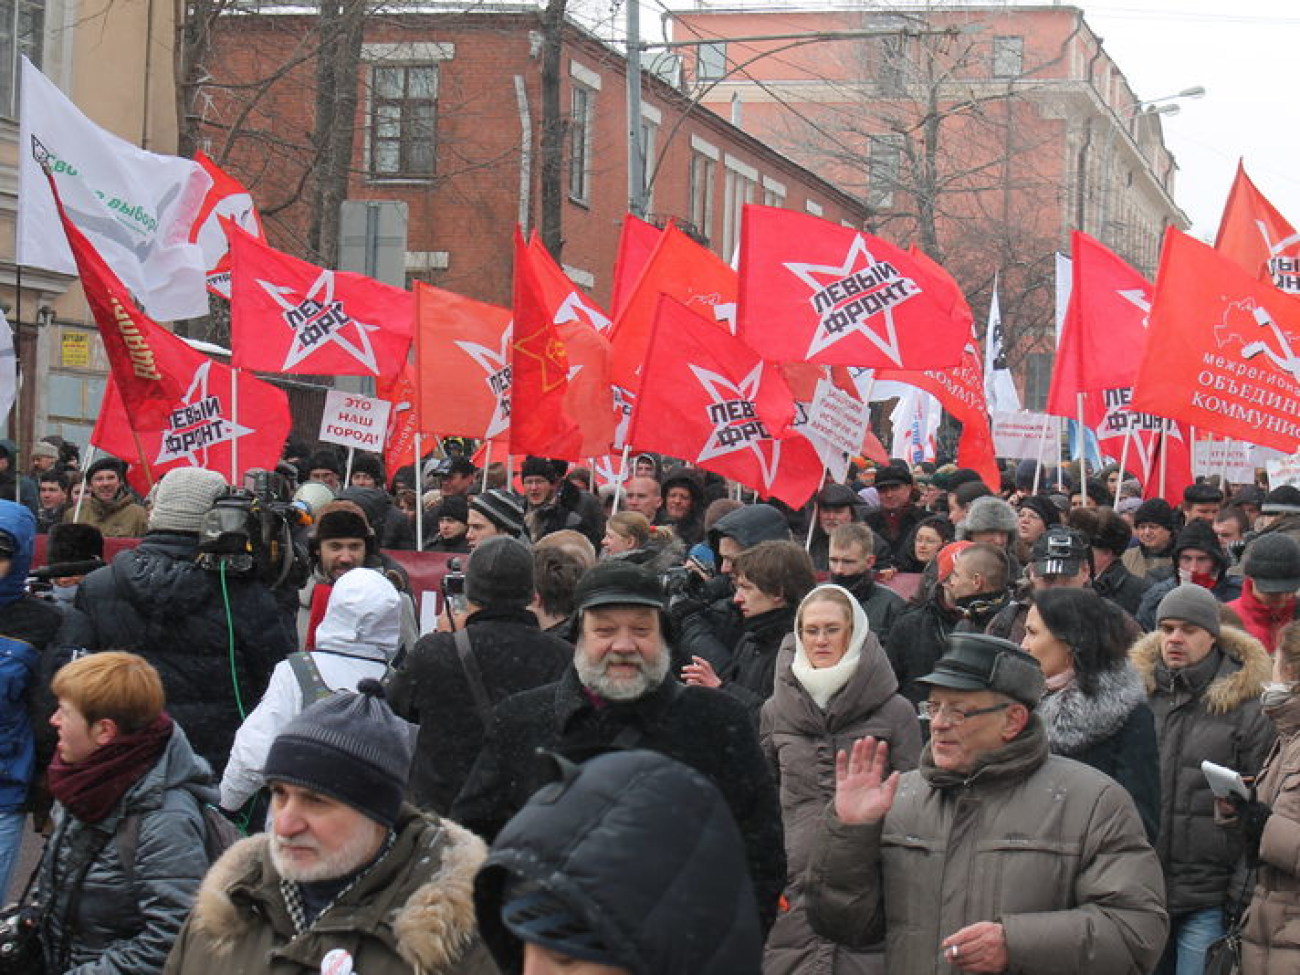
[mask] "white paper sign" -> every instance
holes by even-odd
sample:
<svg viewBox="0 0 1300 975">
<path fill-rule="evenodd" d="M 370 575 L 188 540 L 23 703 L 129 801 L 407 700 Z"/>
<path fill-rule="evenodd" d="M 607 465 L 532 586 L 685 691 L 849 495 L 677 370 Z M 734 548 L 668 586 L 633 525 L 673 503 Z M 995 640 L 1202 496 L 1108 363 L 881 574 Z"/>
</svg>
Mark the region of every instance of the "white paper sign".
<svg viewBox="0 0 1300 975">
<path fill-rule="evenodd" d="M 1041 455 L 1050 461 L 1055 457 L 1059 448 L 1054 449 L 1052 441 L 1059 439 L 1059 418 L 1048 414 L 1025 412 L 1000 412 L 992 414 L 992 432 L 996 456 L 1004 458 L 1023 459 L 1036 459 Z M 1044 437 L 1049 441 L 1044 448 Z"/>
<path fill-rule="evenodd" d="M 815 447 L 824 464 L 836 480 L 843 480 L 847 473 L 849 458 L 856 455 L 861 448 L 869 420 L 869 409 L 866 404 L 839 389 L 826 379 L 820 379 L 817 385 L 813 400 L 808 409 L 807 423 L 801 427 L 801 431 Z"/>
<path fill-rule="evenodd" d="M 318 440 L 378 453 L 383 449 L 391 404 L 387 401 L 340 390 L 332 390 L 327 393 Z"/>
<path fill-rule="evenodd" d="M 1277 460 L 1269 461 L 1266 466 L 1270 489 L 1285 485 L 1292 485 L 1300 487 L 1300 453 Z"/>
<path fill-rule="evenodd" d="M 1198 476 L 1222 475 L 1229 483 L 1246 484 L 1254 482 L 1254 463 L 1250 445 L 1237 441 L 1195 441 L 1193 455 L 1193 475 Z"/>
</svg>

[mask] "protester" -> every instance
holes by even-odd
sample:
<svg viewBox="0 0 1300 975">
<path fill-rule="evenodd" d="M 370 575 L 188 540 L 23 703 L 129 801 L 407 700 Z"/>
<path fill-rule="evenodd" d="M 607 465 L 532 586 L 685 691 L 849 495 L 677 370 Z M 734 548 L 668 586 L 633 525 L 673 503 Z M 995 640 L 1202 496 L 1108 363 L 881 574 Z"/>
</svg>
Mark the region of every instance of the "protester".
<svg viewBox="0 0 1300 975">
<path fill-rule="evenodd" d="M 1257 536 L 1267 533 L 1285 532 L 1300 542 L 1300 487 L 1288 483 L 1272 489 L 1265 497 L 1254 525 L 1255 532 Z"/>
<path fill-rule="evenodd" d="M 1128 551 L 1133 533 L 1131 526 L 1110 508 L 1103 507 L 1091 510 L 1081 515 L 1071 515 L 1071 524 L 1080 529 L 1088 539 L 1093 566 L 1091 585 L 1097 593 L 1132 616 L 1137 614 L 1142 597 L 1152 584 L 1150 580 L 1134 575 L 1123 562 L 1123 556 Z"/>
<path fill-rule="evenodd" d="M 650 538 L 650 524 L 647 518 L 639 512 L 625 511 L 612 515 L 606 522 L 606 534 L 602 542 L 603 557 L 622 557 L 630 553 L 644 550 Z"/>
<path fill-rule="evenodd" d="M 1262 643 L 1270 654 L 1276 649 L 1282 628 L 1292 621 L 1300 618 L 1300 601 L 1296 598 L 1300 587 L 1300 543 L 1284 533 L 1270 533 L 1254 539 L 1246 550 L 1242 568 L 1245 576 L 1240 597 L 1225 604 L 1237 613 L 1247 631 Z"/>
<path fill-rule="evenodd" d="M 208 871 L 193 910 L 167 960 L 166 975 L 316 975 L 321 972 L 393 975 L 437 972 L 449 975 L 495 975 L 496 969 L 477 935 L 472 902 L 473 877 L 487 853 L 481 841 L 454 823 L 426 815 L 403 801 L 412 756 L 404 724 L 387 706 L 378 683 L 363 680 L 357 693 L 337 692 L 305 709 L 285 726 L 270 748 L 263 771 L 271 790 L 271 830 L 237 843 Z"/>
<path fill-rule="evenodd" d="M 687 549 L 703 541 L 705 536 L 704 517 L 706 503 L 703 482 L 704 472 L 682 466 L 666 476 L 661 487 L 666 522 Z"/>
<path fill-rule="evenodd" d="M 164 690 L 158 673 L 145 659 L 130 653 L 106 652 L 77 659 L 57 671 L 51 687 L 59 706 L 49 721 L 58 731 L 57 751 L 47 777 L 55 800 L 53 830 L 42 854 L 31 904 L 35 905 L 46 968 L 50 972 L 103 973 L 107 975 L 148 975 L 159 972 L 192 904 L 208 864 L 202 806 L 216 801 L 208 765 L 194 753 L 181 727 L 164 710 Z"/>
<path fill-rule="evenodd" d="M 1195 520 L 1204 521 L 1212 525 L 1224 500 L 1224 495 L 1221 489 L 1208 483 L 1194 483 L 1186 487 L 1183 492 L 1182 512 L 1186 523 Z"/>
<path fill-rule="evenodd" d="M 321 449 L 309 457 L 305 464 L 308 481 L 324 484 L 337 494 L 342 489 L 343 470 L 338 454 L 332 449 Z"/>
<path fill-rule="evenodd" d="M 855 598 L 865 611 L 872 631 L 882 643 L 887 640 L 894 622 L 906 610 L 906 603 L 898 594 L 876 581 L 875 566 L 876 562 L 874 533 L 864 524 L 852 522 L 835 528 L 831 533 L 829 551 L 830 582 L 844 588 Z"/>
<path fill-rule="evenodd" d="M 944 546 L 954 540 L 955 526 L 945 515 L 931 515 L 918 522 L 904 544 L 904 551 L 896 560 L 896 566 L 901 572 L 922 573 L 931 564 Z"/>
<path fill-rule="evenodd" d="M 1179 525 L 1176 513 L 1163 498 L 1152 498 L 1142 503 L 1135 511 L 1133 517 L 1134 532 L 1139 542 L 1138 546 L 1127 550 L 1123 556 L 1122 561 L 1132 574 L 1140 578 L 1146 578 L 1155 570 L 1172 566 L 1175 533 Z"/>
<path fill-rule="evenodd" d="M 890 745 L 890 770 L 915 769 L 922 744 L 915 708 L 897 693 L 897 680 L 860 604 L 845 590 L 832 584 L 815 587 L 800 605 L 795 622 L 793 647 L 783 647 L 778 662 L 774 694 L 762 708 L 760 739 L 779 786 L 787 857 L 788 879 L 785 895 L 789 908 L 780 914 L 768 940 L 764 972 L 768 975 L 820 971 L 840 973 L 879 970 L 879 947 L 868 957 L 815 936 L 806 919 L 804 886 L 813 836 L 833 791 L 835 745 L 869 735 Z"/>
<path fill-rule="evenodd" d="M 669 676 L 671 650 L 663 620 L 663 595 L 657 578 L 646 568 L 617 561 L 599 563 L 582 578 L 577 591 L 578 637 L 572 663 L 557 682 L 515 695 L 497 706 L 483 748 L 453 808 L 453 817 L 484 837 L 494 838 L 542 783 L 536 765 L 536 750 L 546 748 L 577 762 L 609 748 L 645 748 L 681 761 L 707 776 L 722 792 L 744 839 L 747 862 L 765 931 L 771 925 L 785 877 L 779 806 L 753 726 L 744 707 L 727 696 L 705 688 L 683 686 Z"/>
<path fill-rule="evenodd" d="M 663 524 L 666 518 L 662 505 L 663 501 L 660 484 L 654 477 L 639 475 L 628 479 L 623 488 L 622 509 L 643 514 L 651 524 Z"/>
<path fill-rule="evenodd" d="M 912 497 L 914 477 L 903 462 L 892 462 L 887 466 L 876 471 L 874 487 L 879 497 L 879 507 L 867 515 L 863 520 L 889 549 L 883 554 L 881 568 L 892 568 L 902 551 L 903 543 L 917 523 L 925 517 L 925 512 L 914 504 Z"/>
<path fill-rule="evenodd" d="M 762 938 L 742 840 L 725 800 L 710 780 L 686 765 L 652 751 L 632 750 L 597 756 L 579 767 L 560 760 L 557 780 L 536 794 L 499 834 L 475 882 L 475 901 L 482 934 L 503 972 L 555 973 L 570 972 L 598 975 L 733 975 L 759 972 Z"/>
<path fill-rule="evenodd" d="M 563 504 L 560 491 L 562 477 L 554 461 L 529 455 L 524 461 L 521 471 L 521 481 L 526 507 L 524 522 L 530 539 L 535 542 L 547 534 L 563 529 L 580 529 L 582 521 L 578 514 Z"/>
<path fill-rule="evenodd" d="M 294 648 L 291 626 L 270 590 L 255 578 L 221 571 L 220 564 L 205 568 L 196 561 L 202 517 L 227 487 L 221 474 L 197 468 L 177 468 L 167 473 L 158 484 L 146 535 L 136 548 L 119 553 L 109 565 L 86 576 L 73 603 L 85 618 L 81 625 L 71 625 L 60 641 L 88 651 L 125 650 L 144 656 L 160 673 L 172 715 L 185 729 L 194 748 L 218 774 L 223 770 L 246 706 L 252 706 L 264 692 L 275 664 Z"/>
<path fill-rule="evenodd" d="M 566 670 L 573 655 L 572 645 L 556 636 L 541 632 L 536 617 L 526 609 L 534 596 L 534 556 L 519 540 L 498 537 L 483 541 L 470 556 L 464 583 L 469 610 L 463 630 L 423 635 L 394 678 L 388 693 L 395 712 L 420 726 L 411 786 L 411 801 L 421 808 L 446 814 L 465 781 L 481 748 L 493 707 L 511 695 L 553 682 Z"/>
<path fill-rule="evenodd" d="M 469 504 L 467 539 L 471 552 L 483 540 L 498 535 L 519 538 L 524 535 L 524 502 L 516 495 L 506 490 L 493 488 L 471 497 Z"/>
<path fill-rule="evenodd" d="M 816 514 L 816 520 L 812 527 L 808 545 L 808 551 L 816 571 L 823 572 L 829 570 L 829 541 L 831 533 L 838 527 L 858 521 L 858 511 L 861 501 L 852 489 L 842 484 L 833 483 L 825 485 L 813 498 Z M 886 546 L 885 555 L 890 554 Z"/>
<path fill-rule="evenodd" d="M 105 537 L 140 537 L 148 531 L 149 513 L 137 502 L 125 484 L 125 465 L 116 459 L 105 457 L 97 460 L 86 469 L 84 481 L 90 491 L 83 499 L 79 512 L 74 504 L 65 512 L 64 521 L 90 524 L 98 528 Z"/>
<path fill-rule="evenodd" d="M 1032 495 L 1022 499 L 1018 505 L 1017 522 L 1019 557 L 1022 562 L 1028 562 L 1035 542 L 1051 527 L 1060 524 L 1061 520 L 1060 512 L 1048 498 L 1042 495 Z"/>
<path fill-rule="evenodd" d="M 468 530 L 469 526 L 469 506 L 465 497 L 460 495 L 443 496 L 439 505 L 432 513 L 434 531 L 432 533 L 426 528 L 425 550 L 460 554 L 469 552 Z"/>
<path fill-rule="evenodd" d="M 954 634 L 933 672 L 924 677 L 932 735 L 916 771 L 889 774 L 888 746 L 868 736 L 837 756 L 835 796 L 814 840 L 808 877 L 808 914 L 816 931 L 842 945 L 861 948 L 885 937 L 885 970 L 892 975 L 916 975 L 953 970 L 971 972 L 1146 973 L 1159 955 L 1167 930 L 1159 867 L 1129 795 L 1112 779 L 1084 765 L 1050 754 L 1043 721 L 1035 714 L 1045 683 L 1035 660 L 1006 641 L 980 634 Z"/>
<path fill-rule="evenodd" d="M 1197 518 L 1187 524 L 1179 533 L 1173 549 L 1174 571 L 1170 577 L 1156 583 L 1143 595 L 1137 616 L 1138 623 L 1148 631 L 1154 629 L 1157 623 L 1156 612 L 1163 597 L 1183 583 L 1190 582 L 1207 589 L 1219 602 L 1230 603 L 1241 595 L 1242 579 L 1229 574 L 1229 560 L 1220 545 L 1209 522 Z"/>
<path fill-rule="evenodd" d="M 70 495 L 70 483 L 66 474 L 53 471 L 45 471 L 38 478 L 38 509 L 36 513 L 38 533 L 48 533 L 53 526 L 62 523 L 69 505 Z"/>
<path fill-rule="evenodd" d="M 1052 752 L 1085 763 L 1115 779 L 1132 797 L 1150 842 L 1156 842 L 1160 816 L 1160 763 L 1153 718 L 1142 681 L 1128 660 L 1129 635 L 1121 612 L 1091 590 L 1056 588 L 1034 592 L 1021 646 L 1037 660 L 1045 675 L 1046 691 L 1037 711 L 1044 724 Z"/>
<path fill-rule="evenodd" d="M 384 680 L 398 652 L 401 635 L 401 595 L 379 571 L 361 568 L 345 573 L 330 590 L 326 612 L 316 632 L 316 643 L 309 660 L 301 659 L 296 664 L 287 659 L 275 664 L 265 695 L 239 727 L 221 782 L 221 807 L 233 814 L 241 809 L 265 783 L 261 772 L 270 746 L 284 726 L 314 701 L 317 693 L 355 689 L 362 679 Z"/>
<path fill-rule="evenodd" d="M 1208 590 L 1196 584 L 1181 584 L 1164 596 L 1157 610 L 1158 629 L 1133 646 L 1130 656 L 1145 685 L 1156 721 L 1161 771 L 1161 818 L 1157 848 L 1164 871 L 1172 932 L 1158 972 L 1180 975 L 1202 975 L 1205 950 L 1225 929 L 1224 909 L 1242 849 L 1241 838 L 1226 833 L 1215 823 L 1213 796 L 1200 764 L 1204 759 L 1251 776 L 1261 767 L 1274 737 L 1271 725 L 1261 712 L 1259 699 L 1270 672 L 1270 661 L 1262 646 L 1245 632 L 1220 624 L 1219 604 Z"/>
<path fill-rule="evenodd" d="M 542 631 L 569 642 L 572 638 L 573 616 L 575 611 L 574 594 L 579 578 L 596 563 L 593 555 L 574 546 L 552 545 L 543 544 L 533 549 L 535 587 L 536 593 L 529 607 Z"/>
</svg>

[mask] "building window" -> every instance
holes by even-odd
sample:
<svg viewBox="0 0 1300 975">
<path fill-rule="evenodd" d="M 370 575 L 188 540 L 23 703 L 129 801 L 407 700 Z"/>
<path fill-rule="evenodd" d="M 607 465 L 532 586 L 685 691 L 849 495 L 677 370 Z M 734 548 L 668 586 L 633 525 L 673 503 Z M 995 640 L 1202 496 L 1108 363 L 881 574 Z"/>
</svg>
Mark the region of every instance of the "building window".
<svg viewBox="0 0 1300 975">
<path fill-rule="evenodd" d="M 787 192 L 785 185 L 772 179 L 764 177 L 762 181 L 763 191 L 763 205 L 774 207 L 785 207 Z"/>
<path fill-rule="evenodd" d="M 868 203 L 875 208 L 888 208 L 894 206 L 894 193 L 898 186 L 901 174 L 903 136 L 898 134 L 885 134 L 869 136 L 868 187 Z"/>
<path fill-rule="evenodd" d="M 992 75 L 996 78 L 1016 78 L 1021 75 L 1023 68 L 1023 37 L 1017 36 L 998 36 L 993 38 L 992 61 Z"/>
<path fill-rule="evenodd" d="M 25 55 L 39 69 L 42 65 L 44 14 L 45 10 L 44 0 L 0 0 L 0 113 L 7 117 L 16 118 L 18 107 L 18 83 L 21 67 L 20 56 Z"/>
<path fill-rule="evenodd" d="M 1030 353 L 1026 358 L 1024 397 L 1025 409 L 1041 412 L 1046 406 L 1050 384 L 1053 360 L 1053 355 L 1049 353 Z"/>
<path fill-rule="evenodd" d="M 727 47 L 726 42 L 713 42 L 699 45 L 697 49 L 697 76 L 699 81 L 717 81 L 725 77 L 727 73 Z"/>
<path fill-rule="evenodd" d="M 435 172 L 437 66 L 432 64 L 416 65 L 376 65 L 371 68 L 372 91 L 371 96 L 370 175 L 377 178 L 428 178 Z"/>
<path fill-rule="evenodd" d="M 757 172 L 745 164 L 728 159 L 727 165 L 724 207 L 724 225 L 721 255 L 727 260 L 731 260 L 738 246 L 744 205 L 755 201 L 758 185 Z"/>
<path fill-rule="evenodd" d="M 590 201 L 591 157 L 596 92 L 593 89 L 575 82 L 572 86 L 571 113 L 569 137 L 568 193 L 573 201 L 585 204 Z"/>
<path fill-rule="evenodd" d="M 905 95 L 906 79 L 906 56 L 905 39 L 898 36 L 887 36 L 880 39 L 877 77 L 882 95 Z"/>
<path fill-rule="evenodd" d="M 640 148 L 642 160 L 642 172 L 645 208 L 647 212 L 653 211 L 654 181 L 656 161 L 656 138 L 658 127 L 654 120 L 642 117 L 640 129 Z"/>
<path fill-rule="evenodd" d="M 714 186 L 716 173 L 716 164 L 714 160 L 703 153 L 697 151 L 692 153 L 690 167 L 690 198 L 691 202 L 690 219 L 696 230 L 706 241 L 713 241 Z"/>
</svg>

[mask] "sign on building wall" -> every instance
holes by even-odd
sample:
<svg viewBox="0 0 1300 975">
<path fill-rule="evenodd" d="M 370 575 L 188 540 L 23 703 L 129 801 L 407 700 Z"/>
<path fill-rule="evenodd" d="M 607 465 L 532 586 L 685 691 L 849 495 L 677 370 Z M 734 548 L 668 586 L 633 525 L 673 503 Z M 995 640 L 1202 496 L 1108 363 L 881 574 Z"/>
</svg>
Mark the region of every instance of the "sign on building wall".
<svg viewBox="0 0 1300 975">
<path fill-rule="evenodd" d="M 89 368 L 91 364 L 91 337 L 89 332 L 83 332 L 65 331 L 62 336 L 60 347 L 60 363 L 63 368 Z"/>
</svg>

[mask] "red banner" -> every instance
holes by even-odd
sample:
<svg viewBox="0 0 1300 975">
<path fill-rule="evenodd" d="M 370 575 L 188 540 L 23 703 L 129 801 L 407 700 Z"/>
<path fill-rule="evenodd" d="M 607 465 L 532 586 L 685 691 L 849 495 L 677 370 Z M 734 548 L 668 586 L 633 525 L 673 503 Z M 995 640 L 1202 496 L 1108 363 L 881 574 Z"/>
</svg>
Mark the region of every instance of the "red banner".
<svg viewBox="0 0 1300 975">
<path fill-rule="evenodd" d="M 628 212 L 625 216 L 621 230 L 614 270 L 610 307 L 612 315 L 616 317 L 620 314 L 630 293 L 659 241 L 663 231 Z"/>
<path fill-rule="evenodd" d="M 397 377 L 392 379 L 380 378 L 376 385 L 378 397 L 391 403 L 385 439 L 384 456 L 385 469 L 390 476 L 402 466 L 416 463 L 415 438 L 419 431 L 416 398 L 415 367 L 409 362 Z"/>
<path fill-rule="evenodd" d="M 1149 343 L 1134 385 L 1133 405 L 1139 409 L 1156 410 L 1191 427 L 1290 453 L 1300 447 L 1300 300 L 1265 284 L 1210 247 L 1170 227 L 1166 234 L 1150 323 Z"/>
<path fill-rule="evenodd" d="M 1224 210 L 1214 248 L 1261 281 L 1268 282 L 1288 293 L 1300 293 L 1300 237 L 1291 225 L 1254 185 L 1240 163 Z"/>
<path fill-rule="evenodd" d="M 741 239 L 739 337 L 767 360 L 910 369 L 944 368 L 957 365 L 970 332 L 970 314 L 964 300 L 955 303 L 950 292 L 906 252 L 885 241 L 817 218 L 785 209 L 745 205 Z"/>
<path fill-rule="evenodd" d="M 233 366 L 272 372 L 335 375 L 396 376 L 406 363 L 413 335 L 414 295 L 355 273 L 324 269 L 275 250 L 225 220 L 231 243 L 233 274 L 231 312 Z"/>
<path fill-rule="evenodd" d="M 190 233 L 190 242 L 198 244 L 203 253 L 207 267 L 207 285 L 209 290 L 227 299 L 231 296 L 231 269 L 230 246 L 222 220 L 229 219 L 258 240 L 265 241 L 265 236 L 258 212 L 250 194 L 242 184 L 219 167 L 204 152 L 198 151 L 193 159 L 211 176 L 212 183 L 197 215 Z"/>
<path fill-rule="evenodd" d="M 799 434 L 777 440 L 768 430 L 787 426 L 794 413 L 793 397 L 777 366 L 765 362 L 746 345 L 671 298 L 663 296 L 647 353 L 637 411 L 633 415 L 629 438 L 635 449 L 654 451 L 685 459 L 693 465 L 739 481 L 766 496 L 776 497 L 795 507 L 802 506 L 821 484 L 823 466 L 811 444 Z"/>
</svg>

